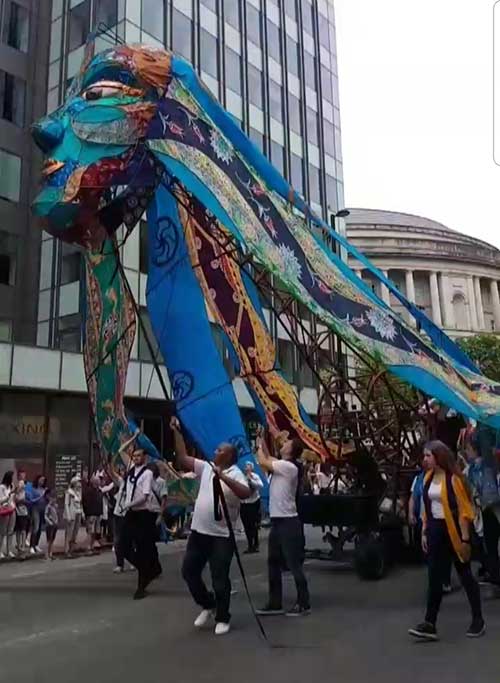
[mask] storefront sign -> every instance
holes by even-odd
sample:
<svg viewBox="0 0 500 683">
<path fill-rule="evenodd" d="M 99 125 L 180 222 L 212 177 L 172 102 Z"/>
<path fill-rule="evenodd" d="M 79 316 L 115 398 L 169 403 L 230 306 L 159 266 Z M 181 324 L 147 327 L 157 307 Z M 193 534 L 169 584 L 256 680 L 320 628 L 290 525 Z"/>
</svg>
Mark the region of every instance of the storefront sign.
<svg viewBox="0 0 500 683">
<path fill-rule="evenodd" d="M 36 444 L 41 445 L 44 443 L 47 427 L 44 416 L 13 416 L 5 415 L 0 417 L 0 439 L 3 444 L 8 444 L 13 446 L 27 444 Z M 58 436 L 59 431 L 59 421 L 51 417 L 49 424 L 50 437 Z"/>
<path fill-rule="evenodd" d="M 79 455 L 56 455 L 54 466 L 54 484 L 57 498 L 60 499 L 64 498 L 65 493 L 72 477 L 75 473 L 82 476 L 83 462 Z"/>
</svg>

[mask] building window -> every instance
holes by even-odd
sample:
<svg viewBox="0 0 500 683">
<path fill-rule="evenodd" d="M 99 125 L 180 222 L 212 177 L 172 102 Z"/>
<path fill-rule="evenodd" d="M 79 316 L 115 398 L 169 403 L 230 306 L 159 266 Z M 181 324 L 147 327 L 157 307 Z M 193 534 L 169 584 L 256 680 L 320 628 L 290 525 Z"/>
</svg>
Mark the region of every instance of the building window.
<svg viewBox="0 0 500 683">
<path fill-rule="evenodd" d="M 58 345 L 61 350 L 71 352 L 80 352 L 81 348 L 82 326 L 81 317 L 79 313 L 60 317 L 58 323 L 58 335 L 59 343 Z"/>
<path fill-rule="evenodd" d="M 316 90 L 316 62 L 315 58 L 306 51 L 304 53 L 304 66 L 305 82 L 312 90 Z"/>
<path fill-rule="evenodd" d="M 332 76 L 331 72 L 322 66 L 321 67 L 321 81 L 322 97 L 329 102 L 333 103 L 334 99 L 333 94 L 333 87 Z"/>
<path fill-rule="evenodd" d="M 307 0 L 302 5 L 303 10 L 302 17 L 303 23 L 303 27 L 309 34 L 314 35 L 314 28 L 313 30 L 314 22 L 314 13 L 312 4 Z"/>
<path fill-rule="evenodd" d="M 320 44 L 328 50 L 330 46 L 329 27 L 329 21 L 320 14 L 318 19 L 319 31 L 319 40 Z"/>
<path fill-rule="evenodd" d="M 140 245 L 139 248 L 139 268 L 141 273 L 147 274 L 149 265 L 149 255 L 148 232 L 148 226 L 147 221 L 141 219 L 139 226 Z"/>
<path fill-rule="evenodd" d="M 270 115 L 278 121 L 282 122 L 283 118 L 283 99 L 282 94 L 283 90 L 281 85 L 270 79 L 269 84 L 269 103 Z"/>
<path fill-rule="evenodd" d="M 154 334 L 146 307 L 141 307 L 140 313 L 141 323 L 138 322 L 138 328 L 139 332 L 138 339 L 138 351 L 140 360 L 146 362 L 154 362 L 150 352 L 147 340 L 149 340 L 152 346 L 154 355 L 154 361 L 162 364 L 163 360 L 160 352 L 158 343 Z"/>
<path fill-rule="evenodd" d="M 212 76 L 217 79 L 218 75 L 217 43 L 217 39 L 202 28 L 200 31 L 200 63 L 201 69 Z"/>
<path fill-rule="evenodd" d="M 286 380 L 290 383 L 294 383 L 294 345 L 290 340 L 278 339 L 277 345 L 278 357 L 278 361 L 283 374 Z"/>
<path fill-rule="evenodd" d="M 264 138 L 263 134 L 259 132 L 259 131 L 253 128 L 249 128 L 249 136 L 253 143 L 258 147 L 259 151 L 263 152 Z"/>
<path fill-rule="evenodd" d="M 184 57 L 191 62 L 193 61 L 193 55 L 192 44 L 193 40 L 192 21 L 179 11 L 173 9 L 172 16 L 172 49 L 176 52 Z"/>
<path fill-rule="evenodd" d="M 237 53 L 226 46 L 225 53 L 226 85 L 226 86 L 236 93 L 241 94 L 241 58 Z"/>
<path fill-rule="evenodd" d="M 332 157 L 336 156 L 335 155 L 335 136 L 334 127 L 329 121 L 323 120 L 324 143 L 325 151 L 328 154 Z"/>
<path fill-rule="evenodd" d="M 210 325 L 216 348 L 218 349 L 223 365 L 230 379 L 233 379 L 236 375 L 233 362 L 231 360 L 230 354 L 226 342 L 225 335 L 222 329 L 218 324 L 210 323 Z"/>
<path fill-rule="evenodd" d="M 289 93 L 289 120 L 290 128 L 300 136 L 302 132 L 301 117 L 301 111 L 300 100 L 293 95 Z"/>
<path fill-rule="evenodd" d="M 21 166 L 21 158 L 4 150 L 0 150 L 0 198 L 18 203 L 20 196 Z"/>
<path fill-rule="evenodd" d="M 268 20 L 267 23 L 267 42 L 268 54 L 274 59 L 281 64 L 281 51 L 280 46 L 281 34 L 280 30 L 278 26 L 272 22 Z"/>
<path fill-rule="evenodd" d="M 29 36 L 29 14 L 27 9 L 15 2 L 11 2 L 8 8 L 9 13 L 8 18 L 5 24 L 5 30 L 4 39 L 10 47 L 24 52 L 28 52 Z"/>
<path fill-rule="evenodd" d="M 303 163 L 302 158 L 292 153 L 291 156 L 291 183 L 294 189 L 298 192 L 303 195 L 304 193 Z"/>
<path fill-rule="evenodd" d="M 71 8 L 69 14 L 69 51 L 76 49 L 85 43 L 89 32 L 90 24 L 90 0 L 85 0 L 76 6 Z"/>
<path fill-rule="evenodd" d="M 206 7 L 215 13 L 217 13 L 217 0 L 200 0 L 201 4 L 202 5 Z"/>
<path fill-rule="evenodd" d="M 10 342 L 12 339 L 12 324 L 10 320 L 0 319 L 0 342 Z"/>
<path fill-rule="evenodd" d="M 238 0 L 224 0 L 224 18 L 226 22 L 235 28 L 239 30 L 240 26 L 239 8 L 239 4 Z"/>
<path fill-rule="evenodd" d="M 296 0 L 286 0 L 285 4 L 284 2 L 285 8 L 285 14 L 289 17 L 295 21 L 297 21 L 297 13 Z"/>
<path fill-rule="evenodd" d="M 299 77 L 299 47 L 297 42 L 287 35 L 286 38 L 287 64 L 287 68 L 290 73 L 298 77 Z"/>
<path fill-rule="evenodd" d="M 248 3 L 246 3 L 247 19 L 247 34 L 250 41 L 259 46 L 261 45 L 261 13 L 254 7 Z"/>
<path fill-rule="evenodd" d="M 271 141 L 271 159 L 272 163 L 279 172 L 284 176 L 284 148 L 276 142 Z"/>
<path fill-rule="evenodd" d="M 307 106 L 306 110 L 307 128 L 307 134 L 309 142 L 313 143 L 314 145 L 319 146 L 319 137 L 318 118 L 317 113 L 313 110 Z"/>
<path fill-rule="evenodd" d="M 262 110 L 263 106 L 263 95 L 262 72 L 250 64 L 248 64 L 248 82 L 249 98 L 250 102 L 260 109 Z"/>
<path fill-rule="evenodd" d="M 17 245 L 17 236 L 0 230 L 0 285 L 14 286 L 16 278 L 16 267 Z"/>
<path fill-rule="evenodd" d="M 101 0 L 96 4 L 95 15 L 95 25 L 97 28 L 101 24 L 105 27 L 114 27 L 118 22 L 118 0 Z M 143 8 L 144 6 L 144 0 L 143 1 Z"/>
<path fill-rule="evenodd" d="M 309 363 L 304 359 L 310 356 L 307 347 L 301 346 L 299 350 L 299 384 L 301 388 L 313 388 L 315 385 L 314 379 L 314 375 Z"/>
<path fill-rule="evenodd" d="M 158 39 L 160 42 L 164 43 L 164 4 L 163 0 L 142 0 L 142 9 L 141 18 L 142 30 L 146 32 L 150 35 Z"/>
<path fill-rule="evenodd" d="M 61 245 L 61 267 L 60 284 L 63 285 L 80 280 L 82 272 L 81 251 L 77 246 L 62 242 Z"/>
<path fill-rule="evenodd" d="M 320 204 L 321 202 L 320 177 L 319 169 L 312 165 L 309 165 L 309 187 L 310 201 Z"/>
<path fill-rule="evenodd" d="M 11 122 L 20 127 L 24 127 L 25 103 L 25 81 L 6 72 L 0 70 L 0 114 L 2 118 Z"/>
</svg>

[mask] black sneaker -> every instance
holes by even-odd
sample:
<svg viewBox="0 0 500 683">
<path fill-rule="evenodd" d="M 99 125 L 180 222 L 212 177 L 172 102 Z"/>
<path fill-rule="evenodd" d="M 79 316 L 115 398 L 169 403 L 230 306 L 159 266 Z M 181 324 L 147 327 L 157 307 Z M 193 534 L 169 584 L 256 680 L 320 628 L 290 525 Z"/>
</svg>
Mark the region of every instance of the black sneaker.
<svg viewBox="0 0 500 683">
<path fill-rule="evenodd" d="M 258 616 L 274 616 L 283 615 L 284 611 L 282 607 L 274 607 L 268 604 L 264 607 L 255 611 Z"/>
<path fill-rule="evenodd" d="M 438 637 L 436 627 L 432 624 L 428 622 L 424 622 L 413 628 L 409 629 L 408 633 L 412 636 L 421 640 L 434 641 L 438 640 Z"/>
<path fill-rule="evenodd" d="M 300 617 L 309 615 L 311 612 L 311 608 L 309 607 L 300 606 L 299 604 L 296 604 L 292 609 L 286 612 L 286 616 L 289 617 Z"/>
<path fill-rule="evenodd" d="M 143 588 L 138 588 L 134 594 L 133 599 L 136 600 L 140 600 L 144 599 L 148 595 L 145 589 Z"/>
<path fill-rule="evenodd" d="M 483 619 L 474 619 L 471 624 L 466 634 L 467 637 L 472 638 L 477 638 L 482 636 L 486 633 L 486 628 L 485 623 Z"/>
</svg>

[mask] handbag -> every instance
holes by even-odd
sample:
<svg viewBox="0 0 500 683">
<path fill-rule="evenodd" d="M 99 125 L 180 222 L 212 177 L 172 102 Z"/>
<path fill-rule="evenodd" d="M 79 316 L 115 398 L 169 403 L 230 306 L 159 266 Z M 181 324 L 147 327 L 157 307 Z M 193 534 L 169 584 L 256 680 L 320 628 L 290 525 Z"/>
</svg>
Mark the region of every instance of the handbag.
<svg viewBox="0 0 500 683">
<path fill-rule="evenodd" d="M 14 506 L 10 504 L 8 504 L 0 506 L 0 516 L 4 516 L 12 514 L 15 510 L 15 506 Z"/>
</svg>

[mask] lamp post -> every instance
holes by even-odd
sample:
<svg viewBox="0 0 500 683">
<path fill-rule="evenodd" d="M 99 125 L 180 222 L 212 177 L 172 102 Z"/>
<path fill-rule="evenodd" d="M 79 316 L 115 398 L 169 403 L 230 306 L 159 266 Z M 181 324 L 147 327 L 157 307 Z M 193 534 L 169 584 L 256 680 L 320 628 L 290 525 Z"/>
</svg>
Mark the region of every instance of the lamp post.
<svg viewBox="0 0 500 683">
<path fill-rule="evenodd" d="M 336 218 L 345 218 L 350 215 L 350 211 L 346 209 L 342 209 L 333 214 L 332 212 L 330 219 L 330 224 L 333 231 L 337 233 L 336 226 Z M 332 250 L 337 254 L 339 254 L 339 250 L 335 243 L 335 249 L 333 243 L 333 238 L 330 237 L 329 241 L 330 241 L 332 246 Z"/>
</svg>

